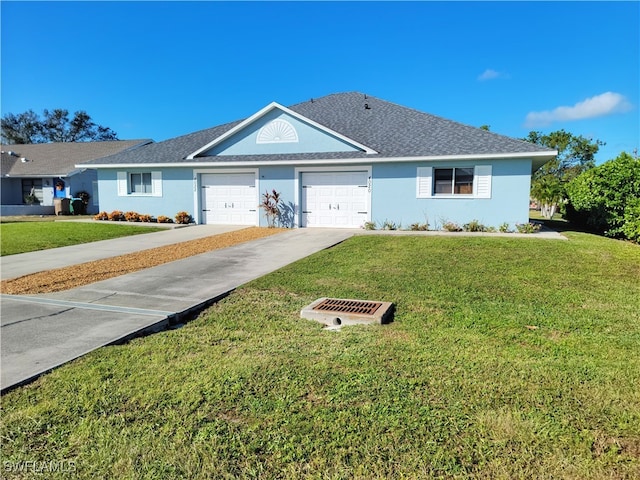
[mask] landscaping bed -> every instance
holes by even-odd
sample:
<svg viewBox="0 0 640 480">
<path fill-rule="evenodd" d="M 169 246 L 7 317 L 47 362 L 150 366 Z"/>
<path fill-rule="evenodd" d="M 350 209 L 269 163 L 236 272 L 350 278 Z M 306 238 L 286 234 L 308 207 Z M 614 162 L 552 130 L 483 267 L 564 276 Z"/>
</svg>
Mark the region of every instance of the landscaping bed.
<svg viewBox="0 0 640 480">
<path fill-rule="evenodd" d="M 204 238 L 146 250 L 110 258 L 28 275 L 14 279 L 5 280 L 0 283 L 0 292 L 7 294 L 31 294 L 48 293 L 65 290 L 107 279 L 207 252 L 216 249 L 224 248 L 248 241 L 280 233 L 283 229 L 251 227 L 245 229 L 212 236 Z"/>
</svg>

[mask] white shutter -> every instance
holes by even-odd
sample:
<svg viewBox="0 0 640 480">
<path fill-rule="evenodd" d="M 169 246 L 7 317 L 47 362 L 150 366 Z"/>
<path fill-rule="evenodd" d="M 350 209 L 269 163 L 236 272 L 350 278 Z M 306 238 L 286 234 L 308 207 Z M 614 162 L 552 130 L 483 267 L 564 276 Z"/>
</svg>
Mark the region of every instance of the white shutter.
<svg viewBox="0 0 640 480">
<path fill-rule="evenodd" d="M 99 206 L 99 196 L 98 198 L 99 193 L 98 186 L 98 182 L 96 181 L 92 181 L 92 201 L 93 206 Z"/>
<path fill-rule="evenodd" d="M 476 165 L 474 173 L 474 192 L 476 198 L 491 198 L 492 180 L 492 165 Z"/>
<path fill-rule="evenodd" d="M 432 187 L 433 167 L 417 167 L 417 198 L 425 198 L 432 197 Z"/>
<path fill-rule="evenodd" d="M 152 195 L 155 196 L 161 197 L 162 195 L 162 172 L 160 171 L 152 171 L 151 173 L 152 185 Z"/>
<path fill-rule="evenodd" d="M 128 196 L 128 176 L 127 172 L 118 171 L 117 174 L 117 196 Z"/>
</svg>

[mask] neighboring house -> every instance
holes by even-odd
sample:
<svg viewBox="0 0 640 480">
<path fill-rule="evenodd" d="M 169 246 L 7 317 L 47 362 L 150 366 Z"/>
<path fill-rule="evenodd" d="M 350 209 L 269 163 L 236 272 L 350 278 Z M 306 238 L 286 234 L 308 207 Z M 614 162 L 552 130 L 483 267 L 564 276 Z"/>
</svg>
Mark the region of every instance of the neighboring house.
<svg viewBox="0 0 640 480">
<path fill-rule="evenodd" d="M 85 162 L 133 149 L 151 142 L 151 140 L 51 143 L 12 145 L 2 145 L 1 154 L 1 215 L 44 214 L 54 214 L 54 198 L 72 198 L 82 191 L 90 195 L 87 211 L 91 213 L 98 211 L 97 171 L 84 168 L 77 168 L 76 164 Z"/>
<path fill-rule="evenodd" d="M 272 103 L 245 119 L 77 165 L 81 168 L 97 168 L 101 210 L 135 211 L 142 214 L 174 216 L 178 211 L 188 211 L 197 223 L 267 225 L 264 213 L 258 206 L 265 192 L 275 190 L 281 194 L 281 225 L 296 227 L 361 227 L 367 222 L 393 222 L 406 227 L 413 223 L 429 223 L 432 229 L 446 222 L 465 223 L 475 219 L 488 227 L 528 222 L 531 173 L 557 155 L 556 151 L 458 123 L 358 93 L 340 93 L 314 99 L 288 107 Z"/>
</svg>

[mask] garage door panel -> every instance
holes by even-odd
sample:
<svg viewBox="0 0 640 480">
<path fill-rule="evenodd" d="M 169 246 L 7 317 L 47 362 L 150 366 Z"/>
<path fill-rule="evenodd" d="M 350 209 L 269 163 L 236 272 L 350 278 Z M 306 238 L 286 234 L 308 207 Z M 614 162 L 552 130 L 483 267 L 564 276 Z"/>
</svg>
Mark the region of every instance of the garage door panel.
<svg viewBox="0 0 640 480">
<path fill-rule="evenodd" d="M 369 195 L 367 186 L 368 180 L 368 172 L 311 172 L 302 174 L 302 208 L 301 225 L 311 227 L 324 227 L 357 228 L 363 225 L 368 219 L 368 213 Z"/>
<path fill-rule="evenodd" d="M 214 224 L 256 225 L 257 219 L 257 206 L 258 202 L 255 185 L 255 173 L 233 173 L 229 174 L 217 173 L 215 174 L 201 174 L 201 180 L 202 192 L 201 199 L 203 223 Z"/>
</svg>

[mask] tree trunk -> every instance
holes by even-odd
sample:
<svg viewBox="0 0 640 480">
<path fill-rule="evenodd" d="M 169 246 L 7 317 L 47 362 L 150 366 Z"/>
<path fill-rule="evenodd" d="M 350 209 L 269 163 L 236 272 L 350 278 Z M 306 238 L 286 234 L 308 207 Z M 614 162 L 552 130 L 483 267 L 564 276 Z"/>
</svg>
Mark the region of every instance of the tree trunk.
<svg viewBox="0 0 640 480">
<path fill-rule="evenodd" d="M 548 219 L 552 219 L 553 215 L 555 214 L 556 210 L 557 207 L 555 203 L 550 204 L 544 203 L 541 206 L 541 213 L 544 218 Z"/>
</svg>

